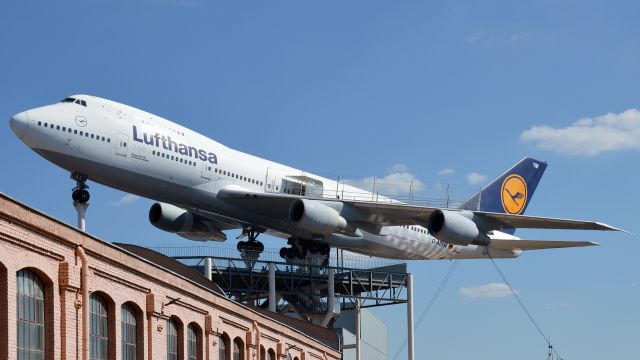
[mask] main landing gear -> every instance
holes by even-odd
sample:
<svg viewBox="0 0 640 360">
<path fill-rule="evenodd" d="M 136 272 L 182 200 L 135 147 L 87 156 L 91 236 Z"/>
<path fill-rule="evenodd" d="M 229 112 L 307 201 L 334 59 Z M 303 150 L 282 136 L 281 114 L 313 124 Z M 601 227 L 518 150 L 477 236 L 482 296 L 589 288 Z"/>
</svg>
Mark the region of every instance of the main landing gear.
<svg viewBox="0 0 640 360">
<path fill-rule="evenodd" d="M 264 251 L 264 246 L 261 242 L 257 241 L 257 238 L 261 232 L 256 231 L 250 228 L 245 228 L 242 233 L 237 239 L 240 239 L 244 237 L 248 237 L 248 241 L 239 241 L 237 245 L 237 250 L 241 252 L 241 254 L 247 252 L 252 252 L 258 254 L 258 255 Z"/>
<path fill-rule="evenodd" d="M 88 176 L 75 172 L 71 174 L 71 178 L 76 181 L 76 186 L 72 190 L 72 200 L 76 203 L 87 203 L 90 198 L 90 194 L 88 190 L 89 187 L 86 185 L 87 177 Z"/>
<path fill-rule="evenodd" d="M 279 253 L 282 258 L 289 260 L 297 259 L 302 260 L 306 258 L 310 255 L 313 257 L 321 256 L 328 259 L 330 251 L 330 247 L 327 243 L 311 240 L 305 240 L 297 238 L 292 238 L 288 239 L 289 248 L 285 247 L 281 248 Z"/>
</svg>

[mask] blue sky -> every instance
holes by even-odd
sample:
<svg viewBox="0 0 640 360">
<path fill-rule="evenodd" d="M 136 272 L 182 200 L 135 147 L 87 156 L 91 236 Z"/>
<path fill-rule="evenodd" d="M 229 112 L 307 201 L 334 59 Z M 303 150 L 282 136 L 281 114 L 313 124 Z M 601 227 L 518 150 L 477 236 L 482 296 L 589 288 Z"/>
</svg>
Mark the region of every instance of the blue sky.
<svg viewBox="0 0 640 360">
<path fill-rule="evenodd" d="M 575 218 L 595 219 L 638 233 L 640 122 L 638 81 L 640 77 L 640 29 L 637 24 L 640 3 L 619 1 L 446 1 L 438 2 L 324 1 L 220 2 L 193 0 L 96 1 L 3 1 L 0 6 L 0 111 L 8 123 L 0 133 L 3 171 L 0 177 L 0 191 L 67 222 L 75 223 L 68 174 L 31 152 L 9 131 L 8 120 L 16 112 L 57 101 L 73 93 L 87 93 L 130 104 L 183 124 L 231 147 L 332 178 L 362 179 L 372 177 L 455 184 L 454 189 L 472 189 L 493 178 L 527 154 L 550 163 L 528 210 L 529 214 Z M 603 245 L 597 248 L 531 252 L 518 259 L 498 262 L 526 305 L 565 359 L 639 358 L 640 296 L 639 238 L 623 234 L 556 231 L 519 231 L 517 235 L 532 239 L 595 240 Z M 512 297 L 469 298 L 469 288 L 502 282 L 489 261 L 463 261 L 417 334 L 416 351 L 420 358 L 540 359 L 546 356 L 546 346 Z M 148 200 L 124 197 L 123 193 L 91 183 L 92 198 L 88 216 L 88 231 L 105 240 L 150 244 L 185 244 L 181 239 L 158 231 L 147 223 Z M 449 267 L 449 262 L 411 262 L 410 269 L 416 276 L 416 313 L 420 313 Z M 389 348 L 392 356 L 405 338 L 404 307 L 398 306 L 375 311 L 390 329 Z M 277 240 L 269 239 L 267 246 L 281 246 Z"/>
</svg>

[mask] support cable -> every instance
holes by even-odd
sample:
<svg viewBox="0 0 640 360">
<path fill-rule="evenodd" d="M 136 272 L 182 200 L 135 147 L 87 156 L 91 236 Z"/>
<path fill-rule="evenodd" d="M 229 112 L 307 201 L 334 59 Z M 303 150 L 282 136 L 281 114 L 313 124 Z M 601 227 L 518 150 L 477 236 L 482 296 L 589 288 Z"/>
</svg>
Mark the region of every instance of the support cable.
<svg viewBox="0 0 640 360">
<path fill-rule="evenodd" d="M 500 269 L 492 256 L 488 252 L 487 255 L 491 261 L 504 282 L 508 287 L 522 309 L 543 339 L 548 346 L 550 353 L 552 350 L 555 356 L 561 360 L 563 359 L 552 344 L 550 340 L 544 333 L 541 328 L 535 320 L 513 288 L 508 281 L 503 273 Z"/>
<path fill-rule="evenodd" d="M 448 271 L 445 275 L 442 281 L 429 302 L 425 308 L 420 315 L 417 321 L 414 329 L 417 330 L 426 316 L 437 300 L 455 270 L 459 264 L 459 260 L 454 260 L 451 266 Z M 404 350 L 407 345 L 408 339 L 405 339 L 395 354 L 393 360 L 397 360 L 402 351 Z"/>
</svg>

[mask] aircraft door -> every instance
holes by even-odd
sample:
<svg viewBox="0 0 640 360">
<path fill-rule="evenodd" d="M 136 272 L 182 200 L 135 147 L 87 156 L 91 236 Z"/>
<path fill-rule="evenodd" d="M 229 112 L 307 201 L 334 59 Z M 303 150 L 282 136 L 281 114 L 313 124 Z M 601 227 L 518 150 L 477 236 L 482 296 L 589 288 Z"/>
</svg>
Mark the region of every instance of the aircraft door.
<svg viewBox="0 0 640 360">
<path fill-rule="evenodd" d="M 127 153 L 128 143 L 129 138 L 127 134 L 118 133 L 117 135 L 116 150 L 116 154 L 121 156 L 126 157 Z"/>
<path fill-rule="evenodd" d="M 265 189 L 264 187 L 265 192 L 270 193 L 274 193 L 279 192 L 279 187 L 277 184 L 277 175 L 273 170 L 268 168 L 267 171 L 265 179 Z"/>
<path fill-rule="evenodd" d="M 210 180 L 212 175 L 213 167 L 211 163 L 207 162 L 205 162 L 204 164 L 203 162 L 203 167 L 202 169 L 201 176 L 203 179 L 207 179 Z"/>
</svg>

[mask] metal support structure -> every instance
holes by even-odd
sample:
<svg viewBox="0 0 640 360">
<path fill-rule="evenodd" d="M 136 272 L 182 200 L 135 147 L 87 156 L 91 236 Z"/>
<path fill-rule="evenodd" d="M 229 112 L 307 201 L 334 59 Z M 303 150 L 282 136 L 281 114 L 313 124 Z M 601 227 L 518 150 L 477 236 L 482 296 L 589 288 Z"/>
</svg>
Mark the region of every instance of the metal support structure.
<svg viewBox="0 0 640 360">
<path fill-rule="evenodd" d="M 212 280 L 212 260 L 210 257 L 206 257 L 208 258 L 205 258 L 204 267 L 204 274 L 207 278 L 208 280 Z"/>
<path fill-rule="evenodd" d="M 356 335 L 355 333 L 356 341 L 355 347 L 356 351 L 356 360 L 360 360 L 361 348 L 361 316 L 360 299 L 356 299 L 355 310 L 355 325 Z"/>
<path fill-rule="evenodd" d="M 414 335 L 413 298 L 413 275 L 409 273 L 407 279 L 407 323 L 408 329 L 407 327 L 408 335 L 407 333 L 408 343 L 408 360 L 414 360 Z"/>
<path fill-rule="evenodd" d="M 89 206 L 89 203 L 85 203 L 77 202 L 77 201 L 73 203 L 73 205 L 76 210 L 77 214 L 77 226 L 81 231 L 85 231 L 86 227 L 85 214 Z"/>
<path fill-rule="evenodd" d="M 327 304 L 327 311 L 320 325 L 326 328 L 330 321 L 333 317 L 335 313 L 335 306 L 334 302 L 335 298 L 335 284 L 334 279 L 335 269 L 331 268 L 328 271 L 328 281 Z"/>
<path fill-rule="evenodd" d="M 268 280 L 269 284 L 268 310 L 272 312 L 277 312 L 276 287 L 276 267 L 275 263 L 271 262 L 269 264 L 269 276 Z"/>
</svg>

